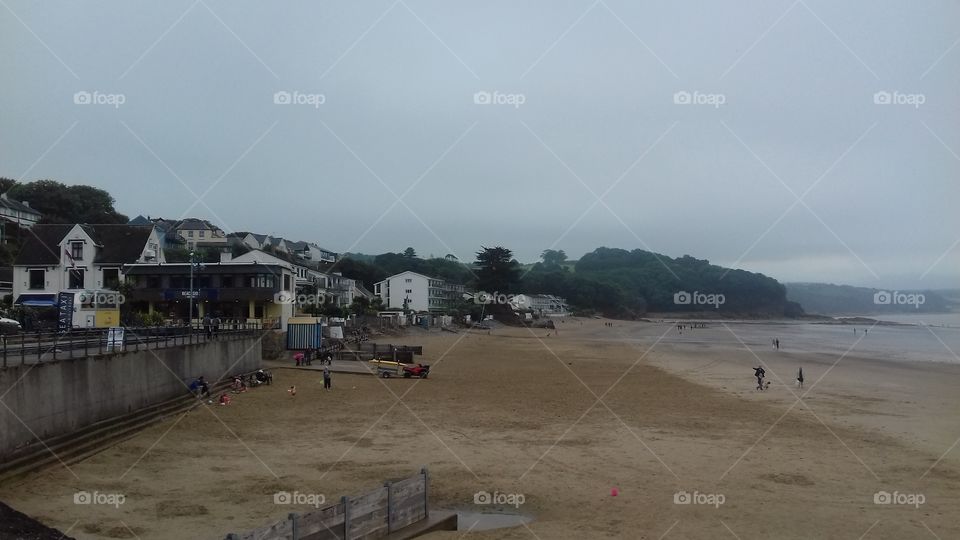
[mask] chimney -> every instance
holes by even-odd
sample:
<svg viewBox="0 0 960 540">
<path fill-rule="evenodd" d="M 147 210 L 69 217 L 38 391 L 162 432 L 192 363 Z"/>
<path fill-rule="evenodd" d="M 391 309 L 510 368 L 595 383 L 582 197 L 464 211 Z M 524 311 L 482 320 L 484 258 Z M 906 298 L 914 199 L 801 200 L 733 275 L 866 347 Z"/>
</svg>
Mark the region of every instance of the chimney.
<svg viewBox="0 0 960 540">
<path fill-rule="evenodd" d="M 25 206 L 29 208 L 33 208 L 30 205 L 29 201 L 21 201 L 21 203 Z"/>
<path fill-rule="evenodd" d="M 226 262 L 228 262 L 232 261 L 233 255 L 232 257 L 232 252 L 228 251 L 222 251 L 220 254 L 220 261 L 221 263 Z"/>
</svg>

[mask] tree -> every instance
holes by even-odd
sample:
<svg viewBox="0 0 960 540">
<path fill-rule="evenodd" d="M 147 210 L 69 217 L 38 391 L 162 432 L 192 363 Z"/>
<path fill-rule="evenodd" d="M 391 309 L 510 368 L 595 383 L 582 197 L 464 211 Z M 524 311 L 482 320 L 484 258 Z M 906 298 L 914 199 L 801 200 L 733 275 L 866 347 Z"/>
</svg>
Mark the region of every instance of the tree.
<svg viewBox="0 0 960 540">
<path fill-rule="evenodd" d="M 556 265 L 557 266 L 562 265 L 567 260 L 567 256 L 563 250 L 559 250 L 547 249 L 542 252 L 541 257 L 545 265 L 550 266 Z"/>
<path fill-rule="evenodd" d="M 361 296 L 356 296 L 353 300 L 349 308 L 351 313 L 358 315 L 362 315 L 368 313 L 370 309 L 371 304 L 369 299 L 365 297 Z"/>
<path fill-rule="evenodd" d="M 21 201 L 28 201 L 30 205 L 43 215 L 42 223 L 79 223 L 102 224 L 127 224 L 128 218 L 114 209 L 115 200 L 105 190 L 85 185 L 75 185 L 69 186 L 53 180 L 39 180 L 32 182 L 12 185 L 7 193 L 11 198 Z"/>
<path fill-rule="evenodd" d="M 476 253 L 477 277 L 477 288 L 482 291 L 491 292 L 508 293 L 518 283 L 520 276 L 519 264 L 514 260 L 512 251 L 501 246 L 491 248 L 483 247 Z"/>
<path fill-rule="evenodd" d="M 404 250 L 403 255 L 404 257 L 412 259 L 417 257 L 416 251 L 411 247 L 409 247 Z"/>
<path fill-rule="evenodd" d="M 0 193 L 5 193 L 8 191 L 17 183 L 16 180 L 4 177 L 0 177 Z"/>
</svg>

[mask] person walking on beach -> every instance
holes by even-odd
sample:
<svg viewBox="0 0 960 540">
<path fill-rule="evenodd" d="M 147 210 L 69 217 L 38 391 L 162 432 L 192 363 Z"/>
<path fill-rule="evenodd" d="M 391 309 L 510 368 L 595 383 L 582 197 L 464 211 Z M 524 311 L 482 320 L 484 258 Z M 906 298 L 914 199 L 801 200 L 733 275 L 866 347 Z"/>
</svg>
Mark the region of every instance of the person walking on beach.
<svg viewBox="0 0 960 540">
<path fill-rule="evenodd" d="M 755 372 L 755 376 L 757 379 L 757 390 L 764 390 L 763 380 L 765 376 L 765 371 L 762 366 L 754 367 Z"/>
<path fill-rule="evenodd" d="M 778 338 L 776 339 L 775 340 L 775 346 L 778 351 L 780 348 L 780 342 Z"/>
<path fill-rule="evenodd" d="M 804 377 L 803 374 L 802 367 L 800 367 L 798 371 L 797 381 L 798 381 L 799 388 L 803 388 Z"/>
<path fill-rule="evenodd" d="M 210 339 L 212 335 L 212 321 L 209 315 L 205 315 L 203 319 L 203 325 L 208 339 Z"/>
<path fill-rule="evenodd" d="M 323 369 L 323 374 L 324 390 L 331 390 L 331 373 L 329 365 L 325 365 Z"/>
</svg>

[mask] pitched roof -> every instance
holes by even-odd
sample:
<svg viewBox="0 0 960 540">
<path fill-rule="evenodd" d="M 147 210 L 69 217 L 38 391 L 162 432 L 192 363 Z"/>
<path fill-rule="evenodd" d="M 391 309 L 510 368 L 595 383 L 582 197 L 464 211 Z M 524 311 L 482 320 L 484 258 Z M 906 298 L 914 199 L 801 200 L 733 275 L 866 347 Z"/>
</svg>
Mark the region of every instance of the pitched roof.
<svg viewBox="0 0 960 540">
<path fill-rule="evenodd" d="M 308 243 L 304 241 L 286 241 L 287 246 L 291 249 L 298 251 L 303 251 L 308 249 Z"/>
<path fill-rule="evenodd" d="M 138 260 L 153 229 L 152 225 L 102 224 L 94 225 L 82 224 L 82 228 L 100 248 L 93 262 L 97 264 L 106 263 L 132 263 Z M 16 266 L 32 265 L 58 266 L 61 260 L 59 244 L 75 225 L 69 224 L 45 224 L 33 226 L 14 262 Z"/>
<path fill-rule="evenodd" d="M 88 225 L 84 226 L 85 230 L 92 228 L 94 233 L 90 236 L 101 246 L 95 259 L 94 263 L 132 263 L 137 261 L 141 255 L 153 228 L 152 225 L 145 226 L 131 225 Z"/>
<path fill-rule="evenodd" d="M 154 222 L 148 218 L 141 215 L 137 215 L 136 217 L 128 221 L 128 225 L 150 225 Z"/>
<path fill-rule="evenodd" d="M 197 218 L 187 218 L 180 221 L 176 224 L 176 228 L 179 229 L 183 228 L 193 230 L 219 230 L 219 229 L 206 220 L 202 220 Z"/>
<path fill-rule="evenodd" d="M 0 197 L 0 206 L 16 211 L 34 213 L 32 214 L 41 215 L 41 213 L 36 209 L 19 201 L 9 198 L 4 192 Z"/>
<path fill-rule="evenodd" d="M 60 252 L 59 243 L 74 226 L 70 224 L 38 224 L 30 228 L 22 247 L 15 260 L 13 265 L 39 265 L 54 266 L 60 264 Z"/>
</svg>

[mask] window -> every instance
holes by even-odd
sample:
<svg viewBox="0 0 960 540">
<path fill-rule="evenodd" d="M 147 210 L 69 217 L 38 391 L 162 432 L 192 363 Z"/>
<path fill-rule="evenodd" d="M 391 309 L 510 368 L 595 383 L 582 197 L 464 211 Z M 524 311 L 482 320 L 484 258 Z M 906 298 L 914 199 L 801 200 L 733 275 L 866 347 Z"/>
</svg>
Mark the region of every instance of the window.
<svg viewBox="0 0 960 540">
<path fill-rule="evenodd" d="M 410 294 L 413 292 L 412 289 L 407 289 L 406 288 L 405 293 Z"/>
<path fill-rule="evenodd" d="M 291 290 L 291 283 L 290 276 L 288 275 L 284 275 L 283 278 L 283 290 L 287 291 Z"/>
<path fill-rule="evenodd" d="M 188 232 L 187 230 L 187 235 L 189 238 L 193 238 L 193 232 L 194 231 L 190 230 Z"/>
<path fill-rule="evenodd" d="M 84 279 L 85 271 L 82 269 L 69 269 L 69 280 L 68 289 L 80 289 L 84 288 Z"/>
<path fill-rule="evenodd" d="M 205 232 L 204 230 L 200 230 L 199 232 L 199 236 L 200 238 L 204 238 L 205 236 Z"/>
<path fill-rule="evenodd" d="M 70 242 L 70 255 L 73 260 L 78 261 L 83 260 L 83 242 L 79 241 Z"/>
<path fill-rule="evenodd" d="M 229 275 L 223 275 L 225 276 L 221 276 L 221 287 L 224 288 L 232 288 L 233 286 L 233 276 Z"/>
<path fill-rule="evenodd" d="M 256 275 L 254 276 L 250 276 L 249 281 L 251 288 L 274 288 L 274 277 L 271 275 Z"/>
<path fill-rule="evenodd" d="M 30 269 L 29 272 L 29 289 L 45 289 L 45 270 L 41 269 Z"/>
<path fill-rule="evenodd" d="M 116 289 L 119 285 L 119 269 L 115 268 L 111 268 L 107 269 L 103 269 L 103 287 L 107 289 Z"/>
<path fill-rule="evenodd" d="M 405 281 L 407 283 L 412 283 L 412 278 L 406 278 Z"/>
</svg>

